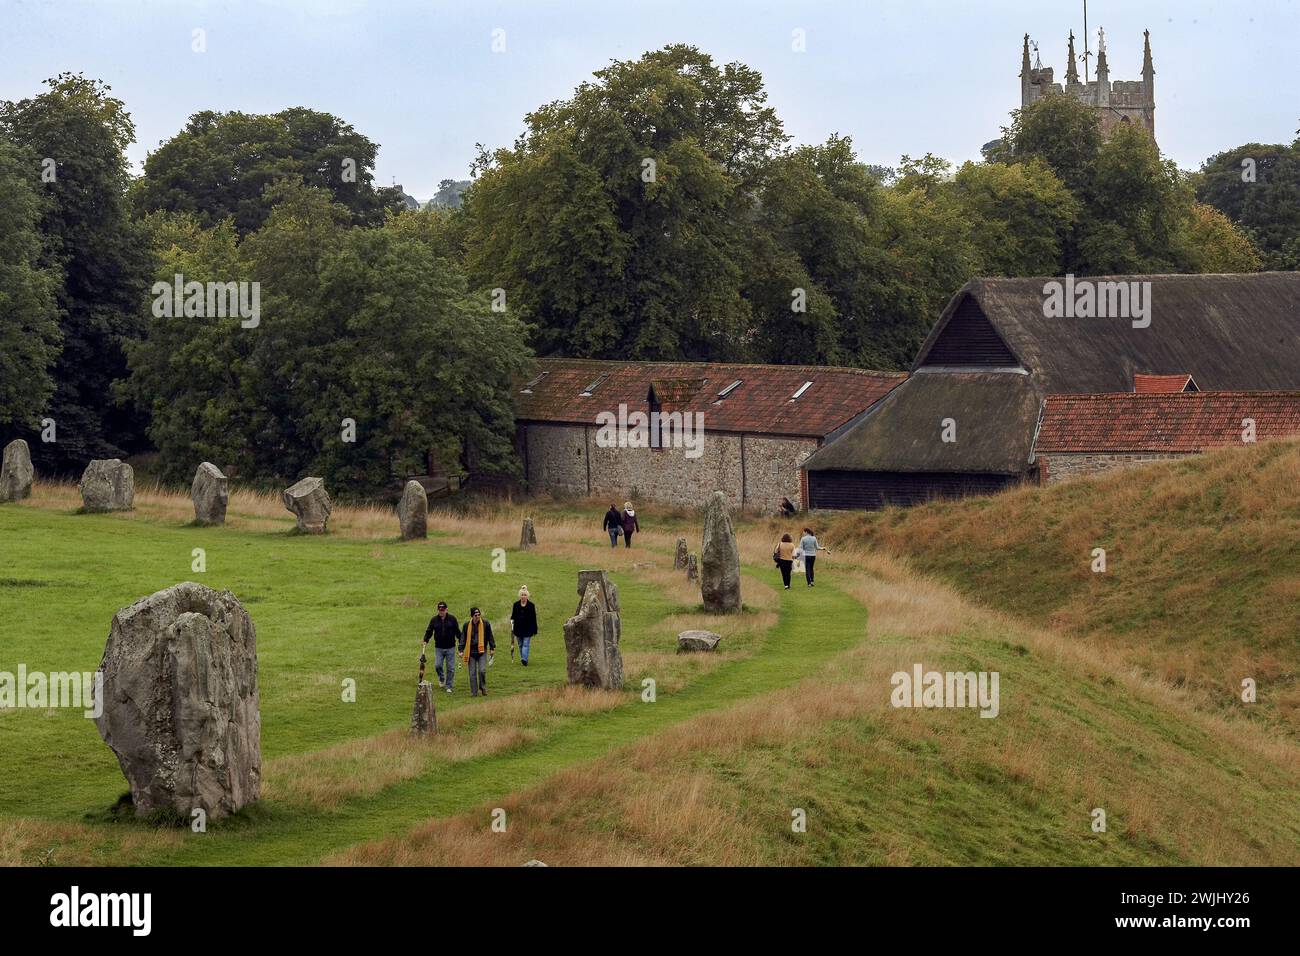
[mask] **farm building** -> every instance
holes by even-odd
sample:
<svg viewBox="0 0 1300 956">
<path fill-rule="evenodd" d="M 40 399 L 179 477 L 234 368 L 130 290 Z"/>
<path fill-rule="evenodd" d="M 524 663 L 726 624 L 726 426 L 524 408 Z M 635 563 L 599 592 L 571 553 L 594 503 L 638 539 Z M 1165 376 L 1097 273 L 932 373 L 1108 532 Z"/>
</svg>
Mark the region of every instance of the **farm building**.
<svg viewBox="0 0 1300 956">
<path fill-rule="evenodd" d="M 910 378 L 829 438 L 805 463 L 809 506 L 816 508 L 876 508 L 993 491 L 1040 478 L 1034 441 L 1047 397 L 1141 391 L 1164 396 L 1205 393 L 1300 389 L 1300 273 L 1266 273 L 1251 275 L 1165 275 L 1100 277 L 1069 283 L 1095 289 L 1098 303 L 1121 289 L 1142 293 L 1148 311 L 1140 320 L 1112 309 L 1107 317 L 1051 317 L 1049 289 L 1060 282 L 1049 278 L 972 280 L 953 297 L 918 354 Z M 1191 415 L 1192 402 L 1151 406 L 1161 414 Z"/>
<path fill-rule="evenodd" d="M 626 499 L 697 505 L 715 490 L 724 491 L 734 506 L 769 512 L 779 508 L 783 496 L 801 502 L 801 462 L 820 447 L 826 436 L 873 405 L 907 376 L 845 368 L 682 363 L 651 363 L 545 358 L 538 360 L 532 378 L 520 384 L 516 398 L 517 442 L 530 492 L 605 497 L 620 505 Z"/>
</svg>

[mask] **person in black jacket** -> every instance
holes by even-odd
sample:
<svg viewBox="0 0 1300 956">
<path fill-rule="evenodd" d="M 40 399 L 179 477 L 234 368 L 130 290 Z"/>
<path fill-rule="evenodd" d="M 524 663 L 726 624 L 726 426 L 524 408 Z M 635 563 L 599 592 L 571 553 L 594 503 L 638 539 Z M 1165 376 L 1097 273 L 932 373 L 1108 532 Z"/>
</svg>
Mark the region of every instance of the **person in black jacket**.
<svg viewBox="0 0 1300 956">
<path fill-rule="evenodd" d="M 538 633 L 536 606 L 531 602 L 529 591 L 526 585 L 519 589 L 519 598 L 513 605 L 510 618 L 512 633 L 517 641 L 520 649 L 520 661 L 523 666 L 528 666 L 531 639 Z"/>
<path fill-rule="evenodd" d="M 483 619 L 479 608 L 472 607 L 470 619 L 463 628 L 458 646 L 468 667 L 471 696 L 487 695 L 486 680 L 486 670 L 496 649 L 490 622 Z"/>
<path fill-rule="evenodd" d="M 439 683 L 448 693 L 452 692 L 459 632 L 459 626 L 456 618 L 448 613 L 446 601 L 440 601 L 437 606 L 437 613 L 430 621 L 423 639 L 422 657 L 427 649 L 428 643 L 433 637 L 435 645 L 435 670 L 439 679 Z"/>
<path fill-rule="evenodd" d="M 603 527 L 607 532 L 610 538 L 611 548 L 616 548 L 622 529 L 622 518 L 615 504 L 611 504 L 609 511 L 605 514 Z"/>
</svg>

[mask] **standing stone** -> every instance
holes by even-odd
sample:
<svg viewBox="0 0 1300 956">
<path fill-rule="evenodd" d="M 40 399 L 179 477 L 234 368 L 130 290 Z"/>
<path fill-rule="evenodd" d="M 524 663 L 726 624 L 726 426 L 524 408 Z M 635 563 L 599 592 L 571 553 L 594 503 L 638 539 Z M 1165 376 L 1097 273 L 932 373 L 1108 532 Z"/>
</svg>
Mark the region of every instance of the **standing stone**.
<svg viewBox="0 0 1300 956">
<path fill-rule="evenodd" d="M 284 491 L 282 497 L 285 507 L 297 517 L 297 530 L 310 534 L 323 534 L 332 509 L 331 501 L 320 477 L 308 477 L 302 479 Z"/>
<path fill-rule="evenodd" d="M 259 799 L 261 770 L 259 698 L 255 630 L 248 613 L 228 590 L 220 592 L 188 581 L 162 590 L 121 610 L 114 616 L 100 669 L 102 680 L 95 703 L 103 709 L 95 722 L 103 739 L 114 752 L 129 784 L 136 814 L 142 816 L 161 809 L 172 809 L 190 823 L 192 809 L 203 809 L 210 818 L 232 813 Z"/>
<path fill-rule="evenodd" d="M 686 569 L 688 582 L 698 582 L 699 578 L 698 555 L 693 552 L 689 554 Z"/>
<path fill-rule="evenodd" d="M 563 626 L 567 660 L 567 676 L 569 684 L 617 690 L 622 690 L 624 673 L 620 648 L 621 622 L 618 590 L 605 571 L 597 570 L 579 570 L 578 592 L 581 598 L 577 611 Z"/>
<path fill-rule="evenodd" d="M 211 462 L 203 462 L 198 468 L 192 483 L 191 492 L 195 513 L 195 523 L 201 525 L 224 525 L 228 499 L 228 478 Z"/>
<path fill-rule="evenodd" d="M 427 525 L 428 503 L 427 495 L 423 487 L 418 481 L 410 480 L 406 484 L 398 504 L 398 513 L 401 537 L 403 541 L 427 537 Z"/>
<path fill-rule="evenodd" d="M 84 471 L 79 486 L 83 501 L 83 508 L 86 512 L 98 513 L 132 509 L 134 492 L 132 467 L 118 459 L 92 460 Z"/>
<path fill-rule="evenodd" d="M 709 500 L 706 511 L 701 555 L 702 575 L 701 587 L 706 610 L 717 613 L 729 613 L 741 610 L 740 579 L 740 566 L 737 541 L 722 491 L 717 491 Z"/>
<path fill-rule="evenodd" d="M 523 521 L 521 529 L 520 550 L 527 551 L 537 544 L 537 542 L 532 517 L 525 517 Z"/>
<path fill-rule="evenodd" d="M 676 551 L 674 565 L 674 570 L 681 570 L 686 569 L 688 561 L 688 555 L 686 539 L 678 537 L 676 544 Z"/>
<path fill-rule="evenodd" d="M 677 640 L 678 644 L 678 652 L 711 652 L 716 651 L 721 638 L 717 633 L 705 630 L 688 630 L 679 633 Z"/>
<path fill-rule="evenodd" d="M 436 711 L 432 689 L 432 684 L 428 681 L 421 681 L 418 685 L 411 723 L 411 732 L 417 735 L 436 734 Z"/>
<path fill-rule="evenodd" d="M 3 460 L 0 466 L 0 503 L 21 500 L 30 496 L 34 476 L 29 447 L 24 439 L 15 439 L 5 446 L 3 453 Z"/>
</svg>

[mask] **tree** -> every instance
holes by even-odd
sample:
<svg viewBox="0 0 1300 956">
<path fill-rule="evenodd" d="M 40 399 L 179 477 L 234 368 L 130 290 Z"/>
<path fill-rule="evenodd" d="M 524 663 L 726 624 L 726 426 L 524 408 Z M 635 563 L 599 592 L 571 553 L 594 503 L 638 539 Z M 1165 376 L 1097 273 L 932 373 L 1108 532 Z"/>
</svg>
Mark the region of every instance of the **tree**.
<svg viewBox="0 0 1300 956">
<path fill-rule="evenodd" d="M 116 403 L 113 385 L 126 375 L 124 344 L 142 334 L 141 304 L 151 266 L 139 229 L 128 219 L 126 197 L 128 169 L 124 151 L 135 136 L 130 116 L 104 83 L 66 73 L 46 81 L 48 91 L 30 99 L 0 104 L 0 132 L 42 162 L 41 170 L 53 170 L 54 179 L 40 184 L 50 202 L 42 204 L 40 230 L 46 242 L 41 263 L 60 274 L 58 300 L 63 347 L 54 371 L 56 390 L 49 404 L 49 416 L 56 421 L 57 443 L 33 445 L 34 457 L 47 471 L 76 473 L 89 458 L 118 456 L 141 446 L 144 424 L 137 412 Z M 37 181 L 37 167 L 33 167 L 31 181 Z"/>
<path fill-rule="evenodd" d="M 186 127 L 151 153 L 132 197 L 139 214 L 160 211 L 192 213 L 205 228 L 231 216 L 240 235 L 256 230 L 266 222 L 272 203 L 265 195 L 266 188 L 284 179 L 300 178 L 305 184 L 328 191 L 333 201 L 345 207 L 355 224 L 379 224 L 386 211 L 405 207 L 399 190 L 375 187 L 372 179 L 378 146 L 338 117 L 298 106 L 270 115 L 204 111 L 191 115 Z"/>
<path fill-rule="evenodd" d="M 469 271 L 475 286 L 505 289 L 509 300 L 535 326 L 539 350 L 600 357 L 667 359 L 726 357 L 748 340 L 752 317 L 744 297 L 745 222 L 770 157 L 785 137 L 756 72 L 737 62 L 720 67 L 694 47 L 675 44 L 632 61 L 615 62 L 578 87 L 571 99 L 548 104 L 526 117 L 527 130 L 513 148 L 482 153 L 476 166 L 478 180 L 466 195 Z"/>
<path fill-rule="evenodd" d="M 1102 148 L 1103 138 L 1094 109 L 1069 95 L 1049 95 L 1019 110 L 1013 111 L 1011 126 L 1003 129 L 1003 142 L 1001 146 L 988 145 L 986 155 L 1000 162 L 1021 163 L 1037 158 L 1046 164 L 1075 195 L 1082 195 L 1092 183 L 1094 165 Z"/>
<path fill-rule="evenodd" d="M 1289 270 L 1300 268 L 1300 139 L 1289 146 L 1279 145 L 1247 144 L 1215 155 L 1206 160 L 1196 180 L 1197 199 L 1218 210 L 1245 231 L 1260 251 L 1263 268 Z"/>
<path fill-rule="evenodd" d="M 38 229 L 46 199 L 39 191 L 37 160 L 0 137 L 0 433 L 35 429 L 55 389 L 51 372 L 60 350 L 60 336 L 57 320 L 58 272 L 41 265 L 42 241 Z"/>
</svg>

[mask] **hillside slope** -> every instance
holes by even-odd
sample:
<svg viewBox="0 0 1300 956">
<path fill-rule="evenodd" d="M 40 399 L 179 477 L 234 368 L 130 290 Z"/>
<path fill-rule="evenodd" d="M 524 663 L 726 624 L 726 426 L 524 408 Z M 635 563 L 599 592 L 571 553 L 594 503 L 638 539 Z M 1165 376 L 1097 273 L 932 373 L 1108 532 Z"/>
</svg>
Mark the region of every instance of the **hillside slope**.
<svg viewBox="0 0 1300 956">
<path fill-rule="evenodd" d="M 1000 495 L 834 519 L 824 538 L 903 556 L 918 570 L 940 576 L 981 602 L 1120 653 L 1126 660 L 1170 684 L 1192 688 L 1203 708 L 1260 720 L 1293 736 L 1300 735 L 1300 442 L 1287 441 L 1229 450 L 1042 488 L 1028 487 Z M 1246 706 L 1240 699 L 1243 678 L 1257 681 L 1258 703 Z M 1095 548 L 1106 550 L 1106 572 L 1092 571 Z"/>
</svg>

